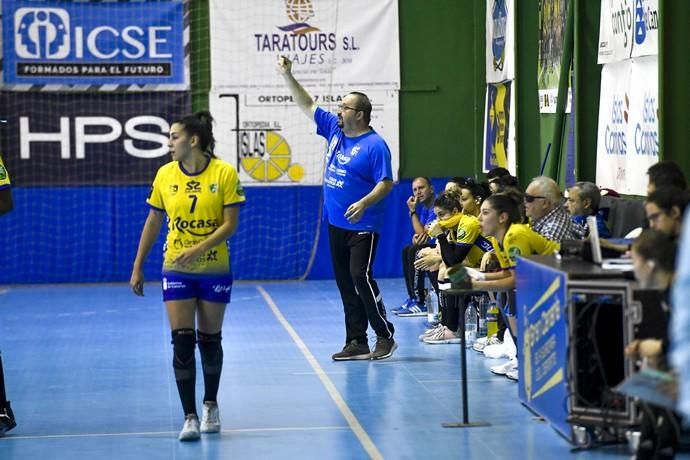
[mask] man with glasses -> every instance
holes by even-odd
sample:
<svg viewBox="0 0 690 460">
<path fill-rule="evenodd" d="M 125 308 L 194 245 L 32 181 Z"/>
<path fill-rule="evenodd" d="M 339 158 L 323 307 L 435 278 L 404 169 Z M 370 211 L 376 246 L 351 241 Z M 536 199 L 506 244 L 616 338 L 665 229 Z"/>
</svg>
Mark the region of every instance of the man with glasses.
<svg viewBox="0 0 690 460">
<path fill-rule="evenodd" d="M 277 69 L 284 79 L 297 105 L 317 126 L 317 133 L 328 141 L 324 178 L 324 207 L 328 222 L 329 240 L 335 277 L 344 306 L 346 333 L 346 344 L 342 350 L 331 357 L 336 361 L 372 359 L 378 360 L 390 357 L 396 348 L 393 324 L 387 320 L 381 292 L 373 276 L 372 269 L 384 215 L 383 199 L 392 189 L 391 153 L 386 143 L 369 125 L 372 107 L 368 97 L 364 93 L 352 92 L 344 96 L 334 115 L 318 106 L 292 74 L 292 62 L 284 56 L 279 58 Z M 376 346 L 372 354 L 367 341 L 367 330 L 369 323 L 377 336 Z"/>
<path fill-rule="evenodd" d="M 650 194 L 645 201 L 644 207 L 647 220 L 650 228 L 661 232 L 675 240 L 681 234 L 681 226 L 686 208 L 690 199 L 690 193 L 687 191 L 674 186 L 662 186 Z"/>
<path fill-rule="evenodd" d="M 551 178 L 544 176 L 538 176 L 531 181 L 524 194 L 525 211 L 526 215 L 530 220 L 531 228 L 535 231 L 548 239 L 559 243 L 565 239 L 578 239 L 569 213 L 563 205 L 563 198 L 557 183 Z"/>
</svg>

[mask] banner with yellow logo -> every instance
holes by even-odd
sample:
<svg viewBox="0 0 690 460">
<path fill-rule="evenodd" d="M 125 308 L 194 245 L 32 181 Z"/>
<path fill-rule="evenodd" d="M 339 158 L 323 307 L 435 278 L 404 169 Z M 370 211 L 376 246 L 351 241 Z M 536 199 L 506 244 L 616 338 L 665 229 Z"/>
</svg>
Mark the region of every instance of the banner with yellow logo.
<svg viewBox="0 0 690 460">
<path fill-rule="evenodd" d="M 397 0 L 288 0 L 284 1 L 264 0 L 212 0 L 210 6 L 212 86 L 210 109 L 216 120 L 217 154 L 236 166 L 244 184 L 289 185 L 293 184 L 316 185 L 322 182 L 326 143 L 315 131 L 315 125 L 297 107 L 276 68 L 279 56 L 286 56 L 293 62 L 292 73 L 324 110 L 334 110 L 347 93 L 357 91 L 367 94 L 372 102 L 372 117 L 370 125 L 383 137 L 391 150 L 394 179 L 397 179 L 399 160 L 399 129 L 398 96 L 400 77 Z"/>
</svg>

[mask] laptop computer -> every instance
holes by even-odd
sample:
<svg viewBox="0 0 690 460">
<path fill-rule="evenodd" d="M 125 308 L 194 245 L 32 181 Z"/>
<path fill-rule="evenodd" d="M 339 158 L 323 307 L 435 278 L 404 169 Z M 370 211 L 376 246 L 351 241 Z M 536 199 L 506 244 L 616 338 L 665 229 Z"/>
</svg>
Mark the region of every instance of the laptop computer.
<svg viewBox="0 0 690 460">
<path fill-rule="evenodd" d="M 608 269 L 624 271 L 633 271 L 632 259 L 628 258 L 602 258 L 601 241 L 599 236 L 597 224 L 595 216 L 588 216 L 586 220 L 589 230 L 589 234 L 592 256 L 592 260 L 595 264 L 599 265 L 604 269 Z"/>
</svg>

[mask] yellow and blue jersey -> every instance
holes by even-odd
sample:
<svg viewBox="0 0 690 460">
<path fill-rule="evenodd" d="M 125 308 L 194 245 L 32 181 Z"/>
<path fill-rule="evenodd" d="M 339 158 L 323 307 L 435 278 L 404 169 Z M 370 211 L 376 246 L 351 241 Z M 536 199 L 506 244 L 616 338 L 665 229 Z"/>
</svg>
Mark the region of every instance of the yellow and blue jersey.
<svg viewBox="0 0 690 460">
<path fill-rule="evenodd" d="M 529 255 L 549 255 L 560 249 L 560 244 L 556 242 L 549 240 L 531 229 L 527 224 L 512 224 L 508 229 L 504 237 L 502 245 L 499 245 L 495 238 L 491 238 L 499 263 L 502 269 L 510 269 L 515 267 L 517 262 L 517 257 Z"/>
<path fill-rule="evenodd" d="M 184 250 L 192 247 L 210 236 L 222 224 L 224 207 L 244 205 L 245 197 L 236 169 L 232 165 L 212 157 L 202 172 L 193 175 L 185 171 L 179 162 L 173 161 L 161 167 L 158 171 L 153 183 L 147 202 L 152 208 L 167 214 L 168 220 L 168 230 L 164 252 L 163 272 L 181 272 L 195 274 L 214 274 L 230 272 L 229 254 L 227 242 L 223 242 L 207 251 L 190 266 L 181 267 L 173 264 L 173 260 Z"/>
<path fill-rule="evenodd" d="M 7 188 L 11 186 L 9 174 L 6 169 L 3 162 L 1 155 L 0 157 L 0 190 Z"/>
<path fill-rule="evenodd" d="M 489 252 L 493 249 L 491 243 L 488 239 L 481 235 L 479 221 L 476 216 L 461 213 L 458 223 L 457 228 L 449 234 L 449 241 L 457 245 L 466 245 L 471 246 L 464 260 L 464 264 L 471 267 L 479 267 L 482 259 L 485 253 Z"/>
</svg>

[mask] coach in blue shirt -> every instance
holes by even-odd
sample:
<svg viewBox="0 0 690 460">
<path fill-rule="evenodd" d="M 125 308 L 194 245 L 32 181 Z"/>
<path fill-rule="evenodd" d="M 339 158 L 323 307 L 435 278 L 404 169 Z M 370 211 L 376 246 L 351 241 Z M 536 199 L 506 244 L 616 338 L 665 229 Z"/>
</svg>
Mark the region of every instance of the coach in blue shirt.
<svg viewBox="0 0 690 460">
<path fill-rule="evenodd" d="M 342 350 L 332 356 L 333 361 L 389 358 L 396 348 L 393 324 L 387 320 L 381 293 L 371 273 L 384 215 L 383 199 L 392 189 L 391 153 L 386 143 L 369 125 L 372 107 L 368 98 L 364 93 L 353 92 L 346 95 L 338 107 L 335 115 L 317 106 L 312 98 L 291 73 L 292 62 L 285 57 L 281 57 L 277 66 L 298 106 L 317 125 L 317 133 L 325 138 L 328 144 L 324 177 L 324 206 L 329 225 L 329 240 L 335 276 L 344 306 L 346 329 L 346 344 Z M 377 334 L 375 351 L 370 352 L 367 340 L 368 323 Z"/>
</svg>

